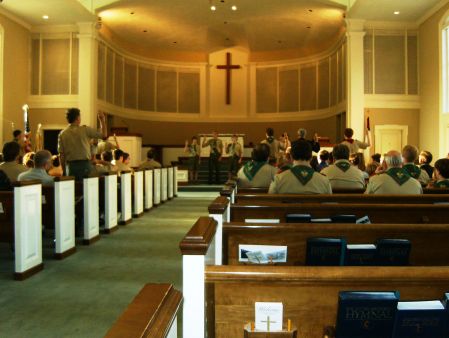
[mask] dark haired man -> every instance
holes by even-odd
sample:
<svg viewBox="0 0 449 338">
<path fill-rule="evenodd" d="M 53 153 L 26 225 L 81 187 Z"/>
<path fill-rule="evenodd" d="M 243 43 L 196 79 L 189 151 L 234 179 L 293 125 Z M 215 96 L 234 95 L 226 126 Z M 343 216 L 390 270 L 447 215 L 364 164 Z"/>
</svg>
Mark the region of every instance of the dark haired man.
<svg viewBox="0 0 449 338">
<path fill-rule="evenodd" d="M 334 147 L 332 152 L 335 163 L 323 169 L 321 173 L 326 176 L 329 180 L 333 189 L 361 189 L 365 188 L 365 180 L 362 171 L 355 166 L 352 165 L 349 161 L 349 148 L 343 144 L 339 144 Z"/>
<path fill-rule="evenodd" d="M 246 163 L 239 171 L 237 175 L 238 177 L 238 186 L 246 188 L 268 188 L 275 176 L 277 171 L 277 169 L 269 164 L 268 163 L 269 156 L 270 154 L 270 150 L 267 144 L 259 144 L 253 149 L 252 153 L 251 160 Z"/>
<path fill-rule="evenodd" d="M 432 187 L 439 188 L 449 188 L 449 159 L 445 158 L 446 159 L 440 159 L 435 162 L 434 173 L 435 182 Z"/>
<path fill-rule="evenodd" d="M 270 127 L 266 129 L 266 139 L 262 140 L 261 142 L 262 144 L 266 144 L 269 146 L 270 152 L 269 156 L 269 160 L 271 164 L 276 164 L 280 156 L 281 145 L 279 141 L 275 139 L 274 134 L 274 129 Z"/>
<path fill-rule="evenodd" d="M 345 145 L 349 148 L 350 152 L 350 155 L 358 153 L 360 149 L 364 150 L 371 146 L 370 135 L 368 129 L 365 129 L 365 134 L 364 136 L 367 141 L 367 142 L 354 139 L 353 138 L 354 131 L 350 128 L 346 128 L 344 132 L 344 141 L 340 143 Z"/>
<path fill-rule="evenodd" d="M 4 144 L 2 152 L 3 152 L 3 156 L 4 162 L 0 164 L 0 168 L 7 176 L 11 182 L 15 182 L 20 174 L 27 171 L 29 169 L 23 165 L 18 163 L 18 161 L 20 154 L 20 150 L 21 148 L 18 142 L 12 141 L 13 142 L 8 142 Z"/>
<path fill-rule="evenodd" d="M 81 121 L 80 110 L 76 108 L 69 108 L 66 113 L 66 118 L 69 124 L 59 135 L 58 143 L 58 147 L 63 166 L 66 170 L 67 175 L 74 176 L 77 181 L 81 180 L 90 173 L 93 169 L 91 161 L 91 145 L 90 141 L 93 139 L 105 139 L 107 136 L 105 125 L 105 117 L 102 112 L 98 112 L 98 118 L 100 126 L 99 130 L 83 125 L 81 127 Z"/>
<path fill-rule="evenodd" d="M 210 148 L 210 152 L 208 166 L 209 166 L 208 183 L 212 185 L 213 175 L 215 171 L 215 183 L 219 185 L 220 171 L 219 162 L 221 161 L 223 150 L 223 145 L 222 141 L 218 137 L 218 132 L 214 130 L 213 135 L 213 139 L 207 140 L 205 136 L 202 143 L 202 148 L 209 146 Z"/>
<path fill-rule="evenodd" d="M 430 178 L 426 171 L 415 165 L 415 162 L 418 158 L 418 150 L 415 146 L 411 145 L 406 145 L 402 151 L 403 165 L 403 169 L 407 171 L 410 176 L 418 180 L 422 184 L 420 185 L 426 186 L 430 182 Z"/>
<path fill-rule="evenodd" d="M 23 136 L 22 131 L 17 129 L 13 131 L 13 141 L 18 142 L 16 143 L 21 143 L 23 140 Z"/>
<path fill-rule="evenodd" d="M 431 163 L 433 159 L 433 155 L 428 151 L 421 151 L 421 152 L 419 155 L 419 162 L 420 168 L 426 172 L 430 178 L 432 178 L 434 169 L 431 165 Z"/>
<path fill-rule="evenodd" d="M 243 149 L 241 145 L 238 141 L 238 137 L 234 134 L 231 139 L 232 140 L 230 144 L 226 144 L 225 147 L 226 154 L 230 155 L 229 156 L 229 158 L 228 179 L 232 179 L 232 176 L 236 175 L 239 169 L 239 165 L 241 164 L 243 155 Z"/>
<path fill-rule="evenodd" d="M 277 175 L 276 176 L 270 186 L 269 193 L 274 194 L 297 194 L 333 194 L 329 180 L 324 176 L 312 169 L 310 165 L 310 161 L 312 158 L 312 148 L 310 144 L 307 140 L 297 140 L 292 142 L 291 153 L 293 160 L 293 167 L 289 170 L 283 172 Z"/>
<path fill-rule="evenodd" d="M 155 156 L 154 151 L 151 147 L 147 152 L 147 160 L 143 162 L 139 165 L 139 169 L 148 169 L 161 168 L 161 164 L 154 159 Z"/>
</svg>

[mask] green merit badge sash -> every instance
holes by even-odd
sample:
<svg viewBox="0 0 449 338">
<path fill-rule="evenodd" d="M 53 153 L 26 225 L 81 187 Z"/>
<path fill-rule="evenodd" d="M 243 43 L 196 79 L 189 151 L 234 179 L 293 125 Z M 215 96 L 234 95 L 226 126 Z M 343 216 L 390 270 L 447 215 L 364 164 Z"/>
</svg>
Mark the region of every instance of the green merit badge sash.
<svg viewBox="0 0 449 338">
<path fill-rule="evenodd" d="M 417 179 L 420 177 L 421 173 L 421 169 L 417 166 L 413 164 L 405 164 L 403 167 L 404 170 L 412 177 L 416 179 Z"/>
<path fill-rule="evenodd" d="M 386 171 L 386 174 L 393 178 L 399 185 L 402 185 L 407 182 L 410 178 L 410 176 L 408 172 L 402 168 L 391 168 Z"/>
<path fill-rule="evenodd" d="M 346 172 L 351 166 L 351 164 L 347 162 L 343 161 L 342 162 L 338 162 L 334 164 L 338 167 L 338 168 L 344 172 Z"/>
<path fill-rule="evenodd" d="M 302 185 L 306 185 L 312 178 L 315 171 L 310 167 L 306 166 L 302 166 L 301 165 L 297 166 L 294 166 L 290 169 L 291 171 L 301 183 Z"/>
<path fill-rule="evenodd" d="M 437 188 L 449 188 L 449 180 L 445 180 L 437 182 L 433 185 Z"/>
<path fill-rule="evenodd" d="M 246 163 L 243 168 L 243 172 L 249 181 L 252 181 L 254 177 L 257 173 L 266 163 L 267 162 L 262 162 L 250 161 Z"/>
</svg>

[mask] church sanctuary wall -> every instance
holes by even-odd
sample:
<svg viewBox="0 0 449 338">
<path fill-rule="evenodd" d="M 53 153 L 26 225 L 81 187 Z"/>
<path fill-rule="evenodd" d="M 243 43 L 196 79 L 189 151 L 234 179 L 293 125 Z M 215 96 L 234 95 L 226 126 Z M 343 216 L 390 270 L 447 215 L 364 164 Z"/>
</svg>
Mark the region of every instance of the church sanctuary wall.
<svg viewBox="0 0 449 338">
<path fill-rule="evenodd" d="M 0 139 L 7 141 L 12 139 L 12 133 L 11 122 L 14 122 L 15 127 L 23 129 L 23 115 L 21 107 L 26 103 L 28 95 L 29 81 L 29 42 L 30 34 L 27 28 L 0 13 L 0 24 L 3 29 L 3 46 L 0 47 L 3 54 L 3 63 L 2 67 L 3 77 L 3 109 L 0 109 L 2 115 L 2 129 L 3 135 L 0 135 Z"/>
<path fill-rule="evenodd" d="M 441 157 L 446 155 L 449 151 L 448 141 L 449 137 L 447 130 L 449 125 L 449 117 L 441 113 L 441 93 L 440 89 L 441 59 L 440 23 L 449 13 L 449 4 L 447 4 L 440 9 L 420 25 L 419 29 L 420 41 L 419 52 L 420 64 L 419 62 L 420 76 L 421 108 L 420 125 L 420 146 L 431 151 L 435 154 L 439 154 Z"/>
</svg>

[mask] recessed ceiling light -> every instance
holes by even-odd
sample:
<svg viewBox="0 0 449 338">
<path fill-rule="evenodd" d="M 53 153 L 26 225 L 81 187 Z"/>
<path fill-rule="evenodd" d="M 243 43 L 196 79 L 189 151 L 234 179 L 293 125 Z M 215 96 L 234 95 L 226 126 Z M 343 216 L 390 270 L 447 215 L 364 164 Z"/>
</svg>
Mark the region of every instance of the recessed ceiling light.
<svg viewBox="0 0 449 338">
<path fill-rule="evenodd" d="M 177 44 L 177 41 L 174 41 L 173 44 Z"/>
<path fill-rule="evenodd" d="M 400 13 L 400 11 L 394 11 L 394 12 L 395 15 L 399 15 Z"/>
<path fill-rule="evenodd" d="M 307 10 L 310 12 L 313 12 L 313 10 L 311 9 Z"/>
<path fill-rule="evenodd" d="M 147 33 L 147 30 L 143 30 L 144 33 Z"/>
<path fill-rule="evenodd" d="M 213 5 L 210 7 L 211 11 L 215 11 L 216 10 L 216 6 Z"/>
<path fill-rule="evenodd" d="M 49 18 L 49 16 L 48 15 L 44 15 L 41 17 L 45 20 L 48 20 Z"/>
<path fill-rule="evenodd" d="M 310 29 L 311 29 L 311 26 L 308 26 L 305 28 Z"/>
<path fill-rule="evenodd" d="M 130 12 L 131 16 L 132 15 L 136 14 L 134 12 Z"/>
<path fill-rule="evenodd" d="M 224 20 L 224 24 L 227 24 L 229 22 L 225 21 Z"/>
<path fill-rule="evenodd" d="M 237 9 L 237 6 L 234 5 L 230 8 L 234 11 L 238 10 Z"/>
</svg>

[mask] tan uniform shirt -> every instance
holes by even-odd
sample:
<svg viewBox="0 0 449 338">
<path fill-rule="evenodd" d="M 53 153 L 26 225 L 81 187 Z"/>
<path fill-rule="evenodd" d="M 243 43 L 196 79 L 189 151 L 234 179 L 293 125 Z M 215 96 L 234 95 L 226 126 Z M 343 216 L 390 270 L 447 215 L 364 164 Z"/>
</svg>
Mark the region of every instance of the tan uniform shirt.
<svg viewBox="0 0 449 338">
<path fill-rule="evenodd" d="M 332 194 L 332 190 L 331 185 L 328 178 L 324 176 L 319 173 L 315 172 L 309 182 L 304 185 L 300 182 L 296 176 L 290 171 L 292 170 L 287 170 L 275 176 L 274 180 L 271 184 L 269 190 L 269 194 Z"/>
<path fill-rule="evenodd" d="M 242 157 L 242 154 L 243 152 L 241 144 L 237 142 L 234 144 L 232 143 L 227 145 L 226 153 L 229 154 L 230 157 L 234 156 L 234 155 L 238 157 Z"/>
<path fill-rule="evenodd" d="M 372 176 L 370 179 L 365 192 L 367 194 L 422 194 L 423 190 L 420 183 L 415 179 L 411 178 L 406 182 L 404 184 L 400 185 L 391 177 L 388 174 L 384 173 L 383 174 Z"/>
<path fill-rule="evenodd" d="M 206 146 L 204 147 L 210 146 L 210 154 L 213 154 L 213 149 L 216 148 L 220 155 L 220 157 L 223 152 L 223 142 L 219 139 L 218 138 L 216 139 L 212 138 L 207 141 L 204 146 Z"/>
<path fill-rule="evenodd" d="M 105 151 L 112 151 L 118 148 L 117 147 L 117 146 L 112 143 L 108 141 L 102 141 L 98 143 L 97 150 L 97 154 L 101 154 Z"/>
<path fill-rule="evenodd" d="M 353 143 L 346 141 L 344 141 L 340 143 L 346 145 L 349 149 L 350 150 L 350 154 L 354 154 L 358 153 L 360 149 L 367 149 L 369 146 L 369 144 L 355 139 Z"/>
<path fill-rule="evenodd" d="M 121 161 L 119 161 L 119 160 L 115 162 L 115 165 L 117 172 L 128 171 L 134 171 L 130 167 Z"/>
<path fill-rule="evenodd" d="M 4 172 L 12 183 L 18 180 L 18 176 L 22 173 L 28 171 L 29 168 L 25 167 L 25 166 L 14 161 L 10 162 L 4 162 L 0 164 L 0 170 L 4 171 Z"/>
<path fill-rule="evenodd" d="M 58 148 L 59 152 L 63 154 L 66 162 L 81 160 L 91 160 L 91 147 L 90 140 L 96 138 L 102 138 L 103 134 L 99 131 L 93 128 L 86 126 L 80 126 L 70 125 L 59 133 Z"/>
<path fill-rule="evenodd" d="M 161 168 L 161 164 L 153 159 L 149 160 L 147 158 L 147 161 L 141 163 L 138 168 L 141 169 L 148 169 Z"/>
<path fill-rule="evenodd" d="M 97 164 L 95 167 L 96 172 L 99 174 L 104 174 L 110 172 L 117 172 L 117 167 L 111 163 L 109 164 Z"/>
<path fill-rule="evenodd" d="M 281 148 L 280 143 L 278 140 L 274 139 L 272 143 L 269 143 L 268 140 L 264 139 L 266 140 L 262 140 L 260 143 L 269 145 L 270 151 L 270 157 L 273 158 L 279 158 Z"/>
<path fill-rule="evenodd" d="M 272 182 L 276 174 L 277 170 L 276 168 L 268 164 L 264 164 L 259 170 L 256 174 L 251 181 L 247 178 L 243 171 L 244 170 L 243 166 L 237 173 L 238 181 L 238 187 L 245 188 L 268 188 Z"/>
<path fill-rule="evenodd" d="M 321 173 L 328 178 L 333 189 L 337 188 L 340 189 L 363 189 L 365 186 L 365 181 L 363 172 L 356 167 L 350 164 L 349 160 L 337 160 L 335 163 L 321 170 Z M 347 164 L 348 168 L 345 172 L 337 166 L 338 163 L 342 163 Z"/>
</svg>

